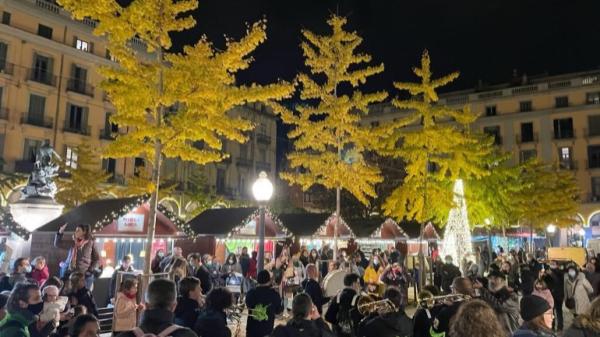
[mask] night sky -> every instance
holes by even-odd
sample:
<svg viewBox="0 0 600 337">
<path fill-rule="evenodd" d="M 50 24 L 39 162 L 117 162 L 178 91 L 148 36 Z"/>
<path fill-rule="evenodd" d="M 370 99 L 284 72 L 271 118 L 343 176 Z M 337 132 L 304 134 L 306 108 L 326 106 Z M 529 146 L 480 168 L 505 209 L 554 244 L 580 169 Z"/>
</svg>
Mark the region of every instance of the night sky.
<svg viewBox="0 0 600 337">
<path fill-rule="evenodd" d="M 373 77 L 368 89 L 390 89 L 393 81 L 414 80 L 410 68 L 417 63 L 423 48 L 429 49 L 434 71 L 439 74 L 455 70 L 461 70 L 461 77 L 450 89 L 471 88 L 480 80 L 486 83 L 509 82 L 514 69 L 530 76 L 543 73 L 555 74 L 599 68 L 600 62 L 600 24 L 598 17 L 600 1 L 590 0 L 471 0 L 453 1 L 421 0 L 417 1 L 351 0 L 201 0 L 199 8 L 193 14 L 198 21 L 195 28 L 175 36 L 176 46 L 196 42 L 200 34 L 205 34 L 218 46 L 223 46 L 223 34 L 239 39 L 245 31 L 245 22 L 253 22 L 265 16 L 268 21 L 268 40 L 253 54 L 256 60 L 250 69 L 241 73 L 239 79 L 243 82 L 269 83 L 280 77 L 290 81 L 302 67 L 302 55 L 299 48 L 300 30 L 304 28 L 319 32 L 327 31 L 326 18 L 336 12 L 349 18 L 349 27 L 359 33 L 364 39 L 361 51 L 370 53 L 376 61 L 384 62 L 386 69 L 384 74 Z"/>
</svg>

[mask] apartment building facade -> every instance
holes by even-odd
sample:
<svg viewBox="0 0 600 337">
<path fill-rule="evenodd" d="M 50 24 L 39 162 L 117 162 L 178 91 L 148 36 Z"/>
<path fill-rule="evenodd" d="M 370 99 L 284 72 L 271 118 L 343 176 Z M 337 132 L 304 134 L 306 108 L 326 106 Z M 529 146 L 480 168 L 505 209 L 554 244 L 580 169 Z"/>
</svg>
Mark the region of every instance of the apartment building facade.
<svg viewBox="0 0 600 337">
<path fill-rule="evenodd" d="M 556 164 L 560 169 L 573 171 L 581 190 L 579 220 L 585 226 L 595 223 L 600 223 L 600 70 L 587 72 L 550 76 L 531 77 L 521 76 L 508 83 L 469 90 L 448 93 L 441 96 L 440 103 L 457 108 L 467 105 L 481 116 L 474 124 L 474 128 L 494 136 L 496 144 L 512 154 L 513 165 L 535 157 L 547 163 Z M 366 122 L 375 125 L 401 117 L 403 113 L 389 104 L 382 104 L 373 107 Z"/>
<path fill-rule="evenodd" d="M 51 0 L 0 0 L 0 156 L 4 162 L 2 169 L 9 172 L 27 173 L 31 171 L 36 150 L 44 140 L 48 141 L 69 165 L 77 165 L 76 146 L 86 143 L 97 149 L 108 144 L 115 133 L 128 131 L 109 122 L 109 116 L 115 110 L 99 86 L 101 78 L 95 69 L 101 66 L 114 66 L 104 40 L 91 33 L 96 24 L 93 20 L 74 21 L 69 14 Z M 237 108 L 230 113 L 243 115 L 256 123 L 257 128 L 247 144 L 227 143 L 225 149 L 232 156 L 227 161 L 202 167 L 177 160 L 166 160 L 162 172 L 164 177 L 183 183 L 194 170 L 204 170 L 209 187 L 228 198 L 245 198 L 249 193 L 249 187 L 259 171 L 264 170 L 273 175 L 275 170 L 276 123 L 273 116 L 261 103 Z M 143 158 L 99 159 L 97 164 L 113 175 L 115 183 L 123 182 L 123 178 L 133 175 L 137 168 L 144 166 Z M 185 207 L 170 200 L 169 207 L 181 213 Z M 132 40 L 132 44 L 143 51 L 144 47 L 140 41 Z M 12 199 L 18 198 L 18 193 L 13 193 Z"/>
</svg>

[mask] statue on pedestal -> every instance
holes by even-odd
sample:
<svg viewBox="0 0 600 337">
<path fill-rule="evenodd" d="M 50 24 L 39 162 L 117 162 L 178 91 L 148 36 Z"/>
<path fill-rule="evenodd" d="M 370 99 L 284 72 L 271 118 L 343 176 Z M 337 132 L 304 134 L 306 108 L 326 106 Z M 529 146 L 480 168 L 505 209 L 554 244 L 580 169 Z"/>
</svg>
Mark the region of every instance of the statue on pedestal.
<svg viewBox="0 0 600 337">
<path fill-rule="evenodd" d="M 22 199 L 34 197 L 51 198 L 53 199 L 57 191 L 57 186 L 52 179 L 58 175 L 59 165 L 54 160 L 55 157 L 60 160 L 60 156 L 52 149 L 47 139 L 37 151 L 33 170 L 28 179 L 27 186 L 24 187 L 22 191 Z"/>
</svg>

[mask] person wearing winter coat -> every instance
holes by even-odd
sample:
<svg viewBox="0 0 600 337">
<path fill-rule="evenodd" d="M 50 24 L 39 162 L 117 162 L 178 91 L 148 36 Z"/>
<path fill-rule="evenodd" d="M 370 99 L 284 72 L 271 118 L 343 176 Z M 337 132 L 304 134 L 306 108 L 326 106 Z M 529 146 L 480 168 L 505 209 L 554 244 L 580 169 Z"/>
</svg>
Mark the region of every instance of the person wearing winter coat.
<svg viewBox="0 0 600 337">
<path fill-rule="evenodd" d="M 576 265 L 571 264 L 567 268 L 567 273 L 565 276 L 564 290 L 565 298 L 565 303 L 568 304 L 570 299 L 574 299 L 574 307 L 569 308 L 574 315 L 582 314 L 588 311 L 590 304 L 589 296 L 594 293 L 591 285 L 585 277 L 585 275 L 579 271 Z"/>
<path fill-rule="evenodd" d="M 271 334 L 274 326 L 275 316 L 283 312 L 282 300 L 278 292 L 272 288 L 271 278 L 268 271 L 263 270 L 258 273 L 257 278 L 258 286 L 247 293 L 245 300 L 249 313 L 246 326 L 246 337 L 263 337 Z M 262 313 L 267 316 L 261 317 Z"/>
<path fill-rule="evenodd" d="M 546 300 L 550 306 L 551 308 L 549 314 L 553 316 L 553 312 L 555 304 L 551 292 L 548 288 L 547 284 L 546 283 L 543 279 L 539 279 L 535 281 L 534 285 L 534 289 L 532 293 L 532 295 L 534 295 L 542 298 Z M 559 304 L 562 305 L 562 303 Z"/>
<path fill-rule="evenodd" d="M 207 294 L 206 303 L 206 308 L 197 318 L 194 329 L 198 336 L 207 337 L 231 337 L 231 332 L 227 325 L 227 322 L 225 310 L 232 306 L 233 302 L 233 295 L 227 288 L 218 287 L 213 289 Z"/>
<path fill-rule="evenodd" d="M 35 324 L 38 315 L 43 308 L 43 304 L 40 292 L 36 283 L 30 282 L 24 282 L 16 284 L 9 297 L 6 307 L 7 311 L 5 316 L 0 322 L 0 336 L 5 337 L 30 337 L 29 329 Z"/>
<path fill-rule="evenodd" d="M 519 328 L 520 324 L 520 319 L 518 295 L 517 293 L 508 289 L 506 277 L 504 274 L 498 271 L 492 271 L 488 276 L 488 289 L 482 287 L 482 285 L 478 280 L 473 287 L 480 290 L 481 299 L 489 304 L 499 315 L 499 319 L 504 326 L 507 332 L 511 334 Z"/>
<path fill-rule="evenodd" d="M 519 329 L 512 334 L 512 337 L 553 337 L 557 336 L 552 331 L 552 311 L 548 302 L 539 296 L 531 295 L 526 295 L 521 299 L 520 306 L 521 316 L 524 322 Z"/>
<path fill-rule="evenodd" d="M 243 277 L 248 277 L 249 266 L 250 262 L 250 254 L 249 256 L 247 247 L 243 247 L 241 253 L 239 257 L 239 262 L 241 270 Z"/>
<path fill-rule="evenodd" d="M 137 313 L 143 309 L 143 305 L 137 303 L 137 293 L 138 287 L 137 280 L 128 278 L 122 281 L 115 301 L 115 312 L 114 329 L 115 333 L 133 330 L 137 325 Z"/>
<path fill-rule="evenodd" d="M 83 273 L 79 272 L 74 272 L 70 274 L 71 293 L 69 295 L 69 299 L 72 306 L 79 305 L 86 307 L 87 313 L 92 314 L 96 317 L 98 317 L 97 305 L 92 294 L 90 290 L 85 287 L 86 279 Z"/>
<path fill-rule="evenodd" d="M 452 256 L 448 255 L 445 258 L 445 263 L 441 267 L 441 288 L 444 294 L 451 294 L 451 286 L 455 278 L 461 276 L 461 273 L 459 268 L 453 264 Z"/>
<path fill-rule="evenodd" d="M 324 297 L 323 291 L 318 281 L 318 267 L 314 264 L 311 263 L 307 265 L 306 270 L 307 278 L 301 282 L 301 289 L 310 296 L 313 303 L 317 309 L 320 315 L 322 313 L 322 306 L 328 302 L 328 298 Z"/>
<path fill-rule="evenodd" d="M 280 325 L 275 328 L 271 336 L 274 337 L 333 337 L 335 336 L 331 331 L 328 325 L 322 319 L 317 309 L 312 302 L 310 296 L 307 294 L 303 293 L 295 296 L 292 303 L 292 313 L 293 317 L 288 321 L 286 325 Z"/>
<path fill-rule="evenodd" d="M 195 323 L 198 316 L 205 303 L 205 299 L 202 293 L 201 281 L 197 278 L 193 277 L 186 277 L 179 282 L 179 296 L 177 301 L 177 305 L 174 312 L 175 316 L 174 323 L 192 329 L 195 325 Z"/>
<path fill-rule="evenodd" d="M 594 298 L 598 296 L 600 296 L 600 273 L 596 269 L 596 265 L 590 262 L 589 261 L 586 265 L 585 274 L 587 280 L 588 280 L 592 287 L 594 291 L 591 297 Z"/>
<path fill-rule="evenodd" d="M 66 277 L 73 272 L 79 272 L 85 275 L 85 287 L 91 291 L 94 283 L 96 271 L 100 261 L 100 257 L 95 246 L 95 240 L 92 234 L 91 226 L 81 224 L 76 226 L 75 231 L 72 238 L 72 242 L 62 240 L 67 224 L 61 226 L 55 235 L 54 246 L 58 248 L 67 249 L 68 253 L 67 257 L 61 268 L 61 275 Z"/>
<path fill-rule="evenodd" d="M 9 275 L 3 276 L 0 280 L 0 291 L 11 291 L 17 283 L 26 281 L 27 279 L 26 274 L 30 272 L 32 268 L 28 258 L 17 258 L 13 264 L 13 272 Z"/>
<path fill-rule="evenodd" d="M 571 327 L 570 327 L 564 332 L 563 337 L 600 337 L 600 298 L 596 298 L 591 304 L 588 312 L 582 314 L 576 317 Z"/>
<path fill-rule="evenodd" d="M 379 293 L 378 289 L 379 289 L 380 282 L 381 276 L 384 270 L 384 268 L 380 260 L 379 256 L 372 255 L 369 264 L 365 270 L 363 278 L 364 282 L 367 287 L 367 291 L 374 293 Z"/>
<path fill-rule="evenodd" d="M 42 256 L 37 256 L 32 262 L 33 267 L 31 272 L 30 277 L 37 282 L 40 287 L 44 284 L 49 277 L 49 271 L 46 263 L 46 259 Z"/>
<path fill-rule="evenodd" d="M 466 301 L 456 301 L 442 308 L 436 316 L 430 329 L 431 333 L 431 336 L 445 336 L 449 333 L 450 323 L 457 314 L 460 308 Z M 471 279 L 466 277 L 456 277 L 452 285 L 453 293 L 469 296 L 473 296 L 473 285 Z"/>
<path fill-rule="evenodd" d="M 115 292 L 117 289 L 117 276 L 119 272 L 124 273 L 133 273 L 134 271 L 133 267 L 131 264 L 131 255 L 124 255 L 121 260 L 121 264 L 118 268 L 114 270 L 110 283 L 109 288 L 109 299 L 115 299 Z M 135 278 L 135 276 L 128 274 L 124 274 L 122 278 L 121 282 L 127 278 Z"/>
<path fill-rule="evenodd" d="M 553 323 L 553 327 L 558 331 L 562 331 L 564 326 L 563 313 L 563 304 L 565 295 L 564 292 L 564 284 L 565 274 L 563 269 L 559 267 L 558 263 L 555 261 L 550 261 L 549 265 L 550 269 L 546 273 L 551 277 L 547 282 L 552 294 L 553 299 L 555 304 L 554 308 L 555 318 Z"/>
<path fill-rule="evenodd" d="M 351 331 L 356 327 L 362 318 L 356 309 L 361 288 L 360 283 L 360 277 L 356 274 L 346 274 L 343 281 L 344 287 L 336 296 L 331 299 L 329 306 L 324 316 L 325 320 L 333 326 L 333 330 L 338 337 L 344 337 L 353 335 Z"/>
<path fill-rule="evenodd" d="M 382 314 L 374 313 L 362 320 L 358 328 L 358 336 L 365 337 L 413 337 L 413 321 L 406 315 L 402 304 L 403 296 L 401 290 L 396 287 L 388 287 L 384 294 L 384 298 L 390 301 L 395 307 L 394 311 Z"/>
</svg>

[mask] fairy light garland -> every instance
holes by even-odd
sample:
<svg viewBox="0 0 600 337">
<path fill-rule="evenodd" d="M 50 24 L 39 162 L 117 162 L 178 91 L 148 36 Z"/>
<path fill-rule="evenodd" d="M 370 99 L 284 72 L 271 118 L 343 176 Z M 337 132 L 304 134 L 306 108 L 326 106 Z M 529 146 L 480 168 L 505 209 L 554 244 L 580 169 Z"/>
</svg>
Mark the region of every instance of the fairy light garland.
<svg viewBox="0 0 600 337">
<path fill-rule="evenodd" d="M 5 228 L 10 232 L 20 237 L 25 241 L 29 240 L 31 233 L 15 221 L 11 213 L 2 210 L 0 213 L 0 221 Z"/>
<path fill-rule="evenodd" d="M 336 213 L 334 212 L 333 214 L 329 216 L 325 222 L 320 226 L 316 232 L 317 237 L 318 236 L 327 236 L 327 231 L 326 233 L 327 227 L 328 225 L 331 221 L 336 219 Z M 350 237 L 355 237 L 355 235 L 352 230 L 347 224 L 341 216 L 339 217 L 340 221 L 340 225 L 344 226 L 348 231 L 350 233 Z"/>
<path fill-rule="evenodd" d="M 239 233 L 248 223 L 260 216 L 260 209 L 258 209 L 248 216 L 237 226 L 232 229 L 227 235 L 228 238 Z M 265 212 L 265 218 L 269 217 L 274 224 L 283 231 L 286 237 L 290 237 L 290 233 L 287 228 L 286 228 L 278 217 L 273 211 L 266 206 L 264 210 Z"/>
<path fill-rule="evenodd" d="M 92 228 L 92 232 L 95 233 L 101 230 L 106 226 L 113 222 L 114 220 L 119 218 L 129 213 L 141 205 L 147 202 L 150 196 L 145 195 L 137 198 L 132 202 L 128 204 L 123 206 L 120 210 L 112 211 L 99 220 L 94 224 Z"/>
<path fill-rule="evenodd" d="M 454 203 L 456 206 L 450 210 L 447 223 L 445 229 L 442 250 L 442 256 L 450 255 L 453 259 L 454 263 L 459 266 L 461 265 L 461 259 L 472 253 L 471 233 L 467 213 L 467 207 L 464 195 L 463 181 L 459 179 L 455 182 L 454 191 Z"/>
<path fill-rule="evenodd" d="M 165 206 L 164 206 L 160 204 L 158 206 L 158 211 L 159 211 L 171 221 L 175 224 L 176 227 L 184 233 L 185 233 L 188 238 L 190 238 L 195 239 L 197 235 L 190 225 L 182 220 L 176 215 L 172 212 L 168 210 Z"/>
</svg>

